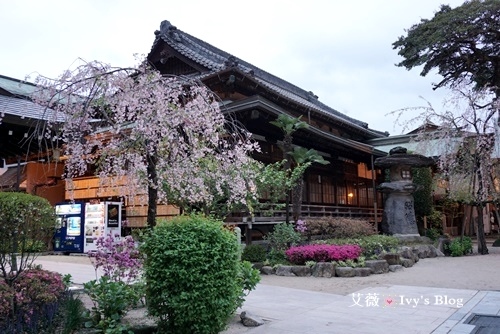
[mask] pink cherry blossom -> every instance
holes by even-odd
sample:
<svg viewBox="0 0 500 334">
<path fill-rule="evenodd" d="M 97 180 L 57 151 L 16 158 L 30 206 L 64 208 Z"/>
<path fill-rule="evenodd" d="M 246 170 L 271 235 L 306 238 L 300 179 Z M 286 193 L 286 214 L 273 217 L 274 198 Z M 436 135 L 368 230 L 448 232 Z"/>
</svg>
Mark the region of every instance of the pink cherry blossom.
<svg viewBox="0 0 500 334">
<path fill-rule="evenodd" d="M 65 176 L 71 192 L 71 179 L 90 173 L 91 166 L 96 166 L 101 188 L 112 187 L 131 203 L 141 195 L 148 194 L 148 202 L 143 204 L 165 203 L 173 199 L 190 203 L 209 203 L 217 198 L 224 198 L 228 205 L 237 204 L 247 205 L 247 200 L 255 195 L 254 175 L 250 153 L 258 148 L 247 131 L 240 127 L 230 114 L 224 115 L 219 99 L 202 83 L 185 77 L 164 76 L 143 62 L 136 68 L 114 68 L 99 62 L 90 62 L 77 67 L 74 71 L 67 71 L 56 80 L 39 77 L 36 83 L 43 88 L 34 97 L 35 101 L 54 111 L 45 129 L 44 135 L 55 142 L 61 140 L 64 144 L 64 154 L 67 158 Z M 154 217 L 148 216 L 148 223 L 154 225 Z M 58 122 L 63 117 L 65 122 Z"/>
</svg>

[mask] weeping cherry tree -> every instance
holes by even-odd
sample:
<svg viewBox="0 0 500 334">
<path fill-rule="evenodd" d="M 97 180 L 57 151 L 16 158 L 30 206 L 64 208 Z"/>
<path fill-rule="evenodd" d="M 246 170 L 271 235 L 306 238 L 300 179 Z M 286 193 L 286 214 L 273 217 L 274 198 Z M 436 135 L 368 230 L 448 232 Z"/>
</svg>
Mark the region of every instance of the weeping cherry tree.
<svg viewBox="0 0 500 334">
<path fill-rule="evenodd" d="M 252 170 L 246 167 L 251 164 L 250 153 L 257 148 L 246 131 L 223 115 L 217 97 L 201 83 L 188 78 L 175 76 L 164 76 L 143 62 L 135 68 L 115 68 L 100 62 L 88 62 L 65 72 L 56 80 L 39 77 L 36 83 L 42 88 L 35 98 L 36 102 L 54 111 L 53 121 L 49 122 L 43 130 L 45 138 L 63 141 L 64 154 L 67 158 L 65 176 L 70 185 L 74 178 L 94 172 L 99 178 L 101 187 L 111 187 L 132 203 L 139 195 L 147 197 L 148 210 L 147 223 L 152 228 L 155 224 L 157 203 L 172 200 L 194 203 L 209 203 L 215 200 L 230 205 L 236 203 L 245 204 L 254 188 Z M 65 122 L 55 122 L 63 117 Z"/>
<path fill-rule="evenodd" d="M 447 183 L 447 195 L 449 199 L 470 205 L 477 210 L 477 226 L 478 254 L 488 254 L 486 243 L 483 216 L 484 210 L 488 203 L 494 202 L 498 195 L 495 185 L 493 173 L 500 157 L 498 125 L 498 120 L 496 116 L 499 110 L 498 100 L 494 98 L 492 91 L 484 89 L 478 90 L 464 84 L 453 87 L 451 97 L 444 103 L 444 111 L 438 111 L 431 106 L 421 109 L 422 111 L 418 116 L 409 122 L 432 123 L 439 125 L 438 131 L 422 131 L 415 140 L 419 143 L 418 150 L 423 152 L 432 151 L 439 153 L 439 169 L 441 176 Z"/>
</svg>

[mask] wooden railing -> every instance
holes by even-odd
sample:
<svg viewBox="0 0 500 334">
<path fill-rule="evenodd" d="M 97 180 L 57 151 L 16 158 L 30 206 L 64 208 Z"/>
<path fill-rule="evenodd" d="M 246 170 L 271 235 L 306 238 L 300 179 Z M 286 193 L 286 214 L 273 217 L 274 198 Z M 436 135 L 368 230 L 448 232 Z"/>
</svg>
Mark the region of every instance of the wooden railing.
<svg viewBox="0 0 500 334">
<path fill-rule="evenodd" d="M 365 219 L 372 223 L 380 223 L 382 220 L 383 209 L 379 209 L 375 210 L 374 208 L 358 207 L 335 206 L 315 205 L 302 205 L 301 219 L 325 217 L 341 217 L 350 218 Z M 228 224 L 244 224 L 250 222 L 253 224 L 273 224 L 285 222 L 286 218 L 286 214 L 284 209 L 279 210 L 274 210 L 270 215 L 270 211 L 255 212 L 252 218 L 244 213 L 235 213 L 226 218 L 225 222 Z M 292 211 L 292 209 L 290 205 L 290 215 Z"/>
</svg>

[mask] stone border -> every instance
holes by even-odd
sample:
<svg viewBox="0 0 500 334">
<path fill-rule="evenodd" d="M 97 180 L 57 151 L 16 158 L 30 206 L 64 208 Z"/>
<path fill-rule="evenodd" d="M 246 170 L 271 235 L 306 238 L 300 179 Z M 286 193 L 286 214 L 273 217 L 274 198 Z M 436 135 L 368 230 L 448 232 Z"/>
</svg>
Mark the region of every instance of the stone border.
<svg viewBox="0 0 500 334">
<path fill-rule="evenodd" d="M 365 277 L 374 274 L 380 274 L 399 271 L 412 266 L 421 259 L 428 258 L 432 258 L 445 255 L 440 250 L 429 244 L 421 244 L 423 245 L 405 246 L 400 247 L 396 253 L 385 253 L 377 260 L 369 260 L 365 261 L 365 267 L 340 267 L 331 262 L 318 262 L 312 267 L 304 265 L 277 265 L 276 267 L 264 266 L 261 264 L 254 264 L 254 267 L 260 270 L 261 274 L 294 277 L 324 277 L 328 278 L 335 277 Z"/>
</svg>

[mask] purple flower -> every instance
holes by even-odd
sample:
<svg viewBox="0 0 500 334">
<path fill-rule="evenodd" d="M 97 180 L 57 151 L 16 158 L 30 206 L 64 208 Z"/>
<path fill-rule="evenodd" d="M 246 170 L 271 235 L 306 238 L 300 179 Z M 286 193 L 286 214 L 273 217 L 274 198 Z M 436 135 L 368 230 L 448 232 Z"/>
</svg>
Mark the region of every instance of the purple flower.
<svg viewBox="0 0 500 334">
<path fill-rule="evenodd" d="M 121 281 L 129 283 L 141 277 L 143 261 L 132 237 L 130 236 L 125 237 L 118 241 L 110 234 L 103 237 L 99 237 L 96 242 L 97 247 L 97 251 L 88 254 L 90 257 L 95 270 L 101 269 L 104 275 L 115 281 Z"/>
<path fill-rule="evenodd" d="M 296 227 L 295 227 L 297 231 L 301 233 L 305 233 L 307 231 L 307 227 L 306 222 L 302 220 L 298 220 L 296 223 Z"/>
</svg>

